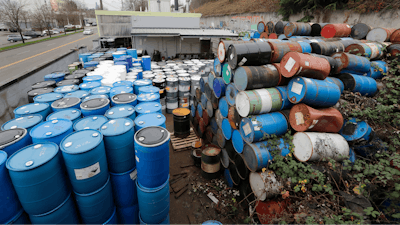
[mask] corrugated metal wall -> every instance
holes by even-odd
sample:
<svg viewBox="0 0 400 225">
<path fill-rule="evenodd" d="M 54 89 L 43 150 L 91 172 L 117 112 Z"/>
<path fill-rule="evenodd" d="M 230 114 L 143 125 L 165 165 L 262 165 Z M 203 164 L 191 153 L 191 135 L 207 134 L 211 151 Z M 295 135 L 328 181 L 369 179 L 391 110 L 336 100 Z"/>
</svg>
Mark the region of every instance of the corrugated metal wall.
<svg viewBox="0 0 400 225">
<path fill-rule="evenodd" d="M 131 35 L 132 24 L 131 23 L 131 16 L 121 16 L 111 15 L 113 16 L 105 15 L 97 15 L 98 23 L 98 24 L 100 31 L 101 36 L 107 36 L 126 37 L 130 37 Z"/>
</svg>

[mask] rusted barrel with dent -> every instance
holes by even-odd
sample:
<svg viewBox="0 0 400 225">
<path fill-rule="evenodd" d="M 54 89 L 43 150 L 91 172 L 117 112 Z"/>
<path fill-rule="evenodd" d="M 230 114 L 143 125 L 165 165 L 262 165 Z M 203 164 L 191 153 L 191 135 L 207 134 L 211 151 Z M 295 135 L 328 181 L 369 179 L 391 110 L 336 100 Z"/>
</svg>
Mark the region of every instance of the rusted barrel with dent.
<svg viewBox="0 0 400 225">
<path fill-rule="evenodd" d="M 274 87 L 278 85 L 280 81 L 280 75 L 277 69 L 271 64 L 268 64 L 264 66 L 251 66 L 249 67 L 245 66 L 237 68 L 235 72 L 234 83 L 236 88 L 240 91 L 270 87 Z"/>
<path fill-rule="evenodd" d="M 302 52 L 302 48 L 300 44 L 296 42 L 272 42 L 270 41 L 269 43 L 273 52 L 272 55 L 271 59 L 271 63 L 280 63 L 281 60 L 286 53 L 291 52 Z"/>
<path fill-rule="evenodd" d="M 370 31 L 367 35 L 366 38 L 367 40 L 371 41 L 388 42 L 392 34 L 396 29 L 392 28 L 390 29 L 384 28 L 378 27 L 380 28 L 375 28 L 371 30 Z"/>
<path fill-rule="evenodd" d="M 311 26 L 309 23 L 291 22 L 287 24 L 284 29 L 284 33 L 286 37 L 297 36 L 309 36 L 311 33 Z"/>
<path fill-rule="evenodd" d="M 281 78 L 280 81 L 277 86 L 281 86 L 286 85 L 288 84 L 290 79 L 287 78 L 282 76 L 282 74 L 280 70 L 280 63 L 272 63 L 273 66 L 277 69 L 279 74 Z"/>
<path fill-rule="evenodd" d="M 336 108 L 315 109 L 303 103 L 299 103 L 301 104 L 294 105 L 290 111 L 289 120 L 291 126 L 294 130 L 304 132 L 304 131 L 323 132 L 335 133 L 339 132 L 343 125 L 343 116 Z"/>
<path fill-rule="evenodd" d="M 339 40 L 339 42 L 341 42 L 344 46 L 345 48 L 352 44 L 359 43 L 363 43 L 361 42 L 366 40 L 349 39 L 344 39 L 346 40 Z"/>
<path fill-rule="evenodd" d="M 233 44 L 246 43 L 249 41 L 233 41 L 221 40 L 218 46 L 218 51 L 217 55 L 218 59 L 220 62 L 221 63 L 225 62 L 226 58 L 226 53 L 230 45 Z"/>
<path fill-rule="evenodd" d="M 201 163 L 202 173 L 201 173 L 204 178 L 209 179 L 214 179 L 219 177 L 220 173 L 220 154 L 221 150 L 220 148 L 212 147 L 208 147 L 202 151 Z"/>
<path fill-rule="evenodd" d="M 315 42 L 311 43 L 312 51 L 312 52 L 317 54 L 329 56 L 333 54 L 334 53 L 340 52 L 344 52 L 345 48 L 343 44 L 341 42 L 337 41 L 333 42 Z"/>
<path fill-rule="evenodd" d="M 235 106 L 230 106 L 228 112 L 228 120 L 230 124 L 233 129 L 239 129 L 239 125 L 240 125 L 241 118 L 238 112 L 237 111 Z"/>
<path fill-rule="evenodd" d="M 351 35 L 350 35 L 352 38 L 360 40 L 361 39 L 365 39 L 367 35 L 372 28 L 368 25 L 363 23 L 359 23 L 355 25 L 351 28 Z"/>
<path fill-rule="evenodd" d="M 275 33 L 275 27 L 273 22 L 271 21 L 270 21 L 266 23 L 266 27 L 265 30 L 268 34 Z"/>
<path fill-rule="evenodd" d="M 360 73 L 368 73 L 370 69 L 370 62 L 367 58 L 347 53 L 336 53 L 331 56 L 338 62 L 340 71 L 342 72 L 347 71 L 345 72 L 350 71 Z"/>
<path fill-rule="evenodd" d="M 329 23 L 315 23 L 311 25 L 311 34 L 309 35 L 314 36 L 321 36 L 321 32 L 322 28 L 328 24 Z"/>
<path fill-rule="evenodd" d="M 275 30 L 276 34 L 281 35 L 279 34 L 284 34 L 284 27 L 290 22 L 286 21 L 278 21 L 275 25 Z"/>
<path fill-rule="evenodd" d="M 354 92 L 358 92 L 362 95 L 373 96 L 377 91 L 377 82 L 373 78 L 365 76 L 358 75 L 347 73 L 343 73 L 338 77 L 344 84 L 345 89 Z"/>
<path fill-rule="evenodd" d="M 376 44 L 377 43 L 356 43 L 358 44 L 353 44 L 348 46 L 344 51 L 355 55 L 360 54 L 365 57 L 367 57 L 371 59 L 375 59 L 379 58 L 383 55 L 382 53 L 381 46 Z"/>
<path fill-rule="evenodd" d="M 240 116 L 245 117 L 249 115 L 257 115 L 280 110 L 282 106 L 282 97 L 279 91 L 275 88 L 267 88 L 263 89 L 258 89 L 247 91 L 240 91 L 236 97 L 236 108 Z"/>
<path fill-rule="evenodd" d="M 315 57 L 308 54 L 304 54 L 295 52 L 289 52 L 282 58 L 281 65 L 281 70 L 282 76 L 286 77 L 301 76 L 306 77 L 323 80 L 329 75 L 330 71 L 330 66 L 329 61 L 323 58 Z"/>
<path fill-rule="evenodd" d="M 399 43 L 400 41 L 400 29 L 395 30 L 391 35 L 390 38 L 390 42 L 395 43 Z"/>
<path fill-rule="evenodd" d="M 351 33 L 351 27 L 347 24 L 328 24 L 322 28 L 321 32 L 321 36 L 326 37 L 324 38 L 342 37 L 349 37 Z"/>
<path fill-rule="evenodd" d="M 271 58 L 271 46 L 267 43 L 258 43 L 250 42 L 243 44 L 234 44 L 230 45 L 227 52 L 228 62 L 231 68 L 235 69 L 239 66 L 255 66 L 264 65 L 270 62 Z"/>
<path fill-rule="evenodd" d="M 314 57 L 324 58 L 324 59 L 328 60 L 331 69 L 330 72 L 331 75 L 337 74 L 339 73 L 339 69 L 338 66 L 339 68 L 338 62 L 334 59 L 332 57 L 318 54 L 310 53 L 308 54 Z"/>
<path fill-rule="evenodd" d="M 279 36 L 275 33 L 271 33 L 271 35 L 270 33 L 268 38 L 271 39 L 277 39 L 278 37 Z"/>
</svg>

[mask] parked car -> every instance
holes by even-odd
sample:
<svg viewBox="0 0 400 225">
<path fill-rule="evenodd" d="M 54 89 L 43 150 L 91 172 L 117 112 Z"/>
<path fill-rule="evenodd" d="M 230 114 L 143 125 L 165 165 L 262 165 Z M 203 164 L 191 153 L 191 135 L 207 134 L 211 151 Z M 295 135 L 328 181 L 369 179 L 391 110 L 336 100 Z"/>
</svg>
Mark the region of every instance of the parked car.
<svg viewBox="0 0 400 225">
<path fill-rule="evenodd" d="M 92 26 L 97 26 L 97 23 L 92 23 Z"/>
<path fill-rule="evenodd" d="M 84 35 L 89 35 L 93 34 L 93 30 L 91 29 L 85 29 L 83 32 Z"/>
<path fill-rule="evenodd" d="M 40 33 L 33 31 L 25 31 L 27 32 L 23 32 L 24 37 L 25 36 L 28 36 L 34 38 L 42 36 Z"/>
<path fill-rule="evenodd" d="M 72 29 L 76 27 L 75 26 L 70 24 L 68 25 L 63 26 L 68 29 Z"/>
<path fill-rule="evenodd" d="M 83 27 L 80 25 L 75 25 L 76 30 L 77 29 L 81 29 Z"/>
<path fill-rule="evenodd" d="M 21 36 L 18 34 L 14 35 L 9 35 L 8 34 L 7 41 L 13 42 L 22 41 Z M 26 40 L 32 39 L 32 37 L 24 36 L 23 35 L 23 39 Z"/>
<path fill-rule="evenodd" d="M 57 34 L 61 33 L 60 32 L 56 30 L 50 30 L 50 34 L 52 35 Z M 49 35 L 49 31 L 48 30 L 44 30 L 43 32 L 43 36 Z"/>
<path fill-rule="evenodd" d="M 51 29 L 53 30 L 53 32 L 63 33 L 64 31 L 64 29 L 56 28 Z"/>
</svg>

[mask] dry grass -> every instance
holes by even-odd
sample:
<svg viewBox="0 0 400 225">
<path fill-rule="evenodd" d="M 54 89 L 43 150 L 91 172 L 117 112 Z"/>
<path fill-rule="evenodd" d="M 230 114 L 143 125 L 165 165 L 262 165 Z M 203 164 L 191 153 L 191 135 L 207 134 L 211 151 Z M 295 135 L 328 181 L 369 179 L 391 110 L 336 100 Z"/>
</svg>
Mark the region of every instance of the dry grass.
<svg viewBox="0 0 400 225">
<path fill-rule="evenodd" d="M 207 3 L 192 11 L 193 12 L 200 13 L 204 16 L 225 15 L 245 13 L 266 12 L 276 12 L 279 8 L 279 0 L 220 0 L 216 1 Z"/>
</svg>

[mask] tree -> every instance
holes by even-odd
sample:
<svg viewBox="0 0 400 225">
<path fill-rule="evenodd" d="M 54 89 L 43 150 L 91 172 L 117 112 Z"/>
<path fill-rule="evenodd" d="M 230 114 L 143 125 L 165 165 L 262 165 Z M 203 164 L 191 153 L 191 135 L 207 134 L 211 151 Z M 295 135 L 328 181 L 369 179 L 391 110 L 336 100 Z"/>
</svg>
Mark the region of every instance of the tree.
<svg viewBox="0 0 400 225">
<path fill-rule="evenodd" d="M 44 28 L 48 31 L 48 35 L 50 36 L 51 39 L 51 31 L 53 20 L 54 22 L 55 15 L 52 9 L 50 4 L 41 4 L 38 2 L 36 2 L 36 10 L 38 17 L 39 15 L 39 21 L 40 19 L 44 26 Z"/>
<path fill-rule="evenodd" d="M 55 18 L 57 22 L 57 24 L 62 26 L 64 30 L 64 33 L 66 36 L 65 25 L 68 25 L 67 17 L 68 16 L 63 13 L 59 13 L 55 15 Z"/>
<path fill-rule="evenodd" d="M 140 7 L 143 10 L 148 7 L 148 0 L 125 0 L 124 3 L 124 11 L 140 11 Z"/>
<path fill-rule="evenodd" d="M 40 30 L 40 33 L 42 33 L 45 28 L 45 24 L 43 20 L 41 18 L 41 14 L 36 10 L 31 13 L 31 22 L 32 28 L 34 28 L 36 30 Z"/>
<path fill-rule="evenodd" d="M 27 29 L 28 27 L 27 23 L 28 23 L 30 16 L 30 12 L 26 10 L 22 10 L 21 14 L 21 18 L 25 24 L 25 28 Z"/>
<path fill-rule="evenodd" d="M 20 26 L 20 20 L 22 16 L 22 11 L 23 11 L 26 4 L 24 0 L 0 0 L 0 14 L 2 14 L 3 19 L 8 21 L 10 25 L 14 28 L 16 28 L 20 35 L 23 43 L 25 43 Z"/>
</svg>

